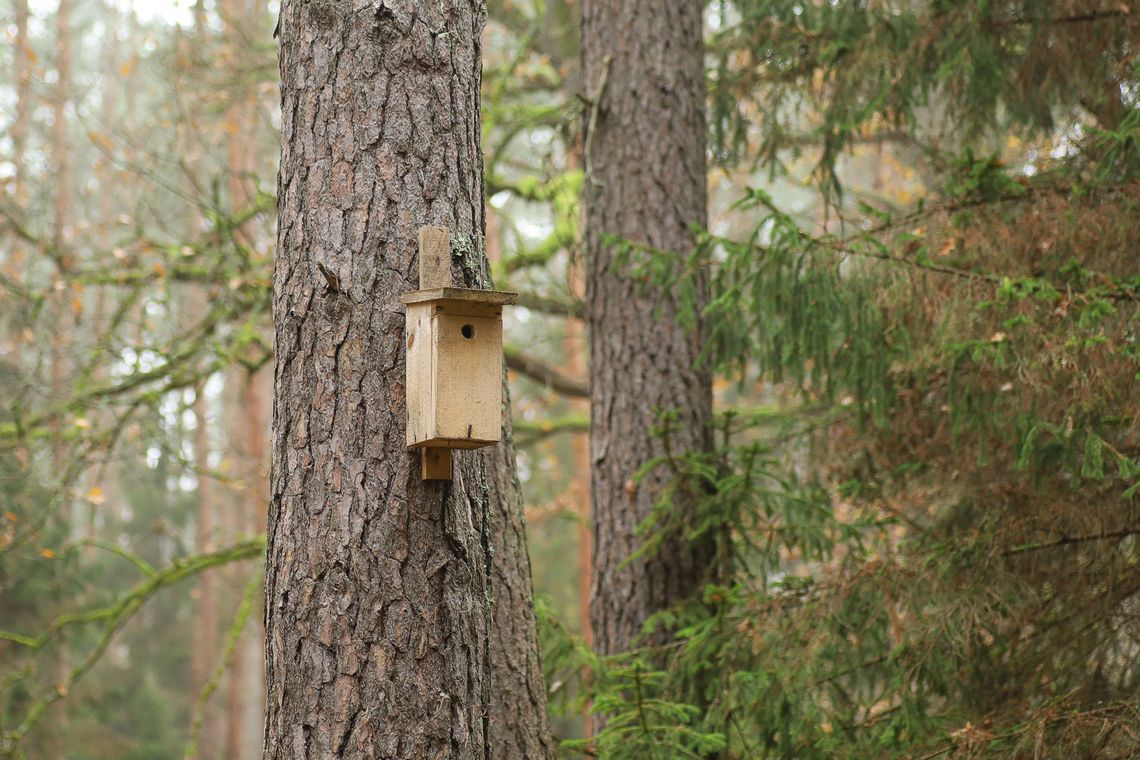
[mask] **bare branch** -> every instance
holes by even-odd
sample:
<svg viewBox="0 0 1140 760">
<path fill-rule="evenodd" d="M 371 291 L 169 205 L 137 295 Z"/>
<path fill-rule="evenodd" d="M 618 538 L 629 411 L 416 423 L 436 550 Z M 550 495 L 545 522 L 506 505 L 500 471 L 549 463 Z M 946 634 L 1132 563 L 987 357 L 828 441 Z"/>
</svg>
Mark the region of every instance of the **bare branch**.
<svg viewBox="0 0 1140 760">
<path fill-rule="evenodd" d="M 589 389 L 586 381 L 567 376 L 539 360 L 521 353 L 507 346 L 504 350 L 505 361 L 508 369 L 520 373 L 561 394 L 572 397 L 581 398 L 589 398 Z"/>
<path fill-rule="evenodd" d="M 560 299 L 528 293 L 520 293 L 518 306 L 530 310 L 558 316 L 570 317 L 578 319 L 584 319 L 585 315 L 584 305 L 580 302 Z"/>
</svg>

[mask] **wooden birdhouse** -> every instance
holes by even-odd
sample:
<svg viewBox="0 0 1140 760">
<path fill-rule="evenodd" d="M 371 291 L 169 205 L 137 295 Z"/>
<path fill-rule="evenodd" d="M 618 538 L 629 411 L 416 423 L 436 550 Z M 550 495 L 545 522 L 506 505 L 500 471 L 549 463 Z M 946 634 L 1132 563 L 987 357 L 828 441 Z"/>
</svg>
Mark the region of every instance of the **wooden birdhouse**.
<svg viewBox="0 0 1140 760">
<path fill-rule="evenodd" d="M 517 303 L 517 293 L 451 287 L 451 237 L 446 229 L 423 227 L 419 234 L 419 261 L 420 289 L 400 296 L 406 307 L 406 365 L 407 447 L 422 449 L 422 479 L 445 480 L 451 477 L 451 449 L 475 449 L 496 444 L 501 438 L 502 410 L 502 306 Z"/>
</svg>

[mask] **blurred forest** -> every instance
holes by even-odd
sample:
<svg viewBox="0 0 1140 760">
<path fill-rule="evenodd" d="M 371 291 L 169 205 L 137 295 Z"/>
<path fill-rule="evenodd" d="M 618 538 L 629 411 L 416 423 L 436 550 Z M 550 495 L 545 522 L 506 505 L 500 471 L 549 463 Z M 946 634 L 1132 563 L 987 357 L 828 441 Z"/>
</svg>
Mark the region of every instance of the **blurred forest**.
<svg viewBox="0 0 1140 760">
<path fill-rule="evenodd" d="M 693 251 L 656 252 L 635 241 L 613 241 L 638 279 L 695 306 L 676 318 L 707 325 L 702 363 L 714 376 L 714 446 L 651 459 L 629 483 L 662 466 L 673 478 L 640 531 L 646 553 L 672 538 L 716 538 L 716 567 L 697 595 L 645 622 L 660 635 L 623 654 L 596 654 L 590 639 L 589 398 L 582 204 L 587 130 L 601 81 L 583 81 L 580 4 L 575 0 L 490 0 L 483 40 L 483 131 L 488 251 L 496 288 L 520 292 L 520 307 L 506 312 L 505 354 L 553 730 L 566 758 L 1133 757 L 1140 755 L 1140 86 L 1140 3 L 1093 0 L 718 0 L 704 4 L 708 220 Z M 0 634 L 0 758 L 258 758 L 264 708 L 262 595 L 273 373 L 272 287 L 280 130 L 275 2 L 260 0 L 8 0 L 0 10 Z M 700 493 L 696 512 L 679 518 L 670 508 L 678 493 Z M 710 300 L 690 297 L 707 278 Z M 669 438 L 668 409 L 656 434 Z"/>
</svg>

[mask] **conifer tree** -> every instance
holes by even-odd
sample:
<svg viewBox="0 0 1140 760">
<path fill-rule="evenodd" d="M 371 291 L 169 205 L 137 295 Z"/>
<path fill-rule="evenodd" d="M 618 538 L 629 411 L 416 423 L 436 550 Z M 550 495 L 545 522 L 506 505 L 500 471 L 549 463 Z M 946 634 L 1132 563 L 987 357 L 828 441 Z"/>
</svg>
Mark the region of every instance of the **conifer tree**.
<svg viewBox="0 0 1140 760">
<path fill-rule="evenodd" d="M 623 652 L 638 644 L 650 618 L 689 598 L 707 577 L 714 537 L 685 535 L 694 522 L 695 498 L 683 490 L 665 496 L 672 477 L 665 465 L 641 470 L 664 452 L 705 451 L 711 446 L 711 377 L 698 361 L 703 338 L 699 320 L 682 326 L 677 319 L 681 304 L 668 288 L 648 287 L 629 271 L 629 243 L 673 255 L 679 263 L 695 244 L 694 229 L 705 224 L 704 96 L 700 4 L 691 2 L 648 3 L 621 0 L 585 2 L 583 6 L 582 65 L 584 79 L 593 88 L 585 141 L 585 192 L 586 306 L 590 337 L 591 417 L 591 503 L 593 526 L 592 636 L 597 650 L 605 654 Z M 639 527 L 651 517 L 661 498 L 672 498 L 672 518 L 681 524 L 657 551 L 643 553 Z M 701 309 L 705 291 L 698 283 L 691 306 Z M 647 640 L 662 643 L 669 634 L 660 629 Z"/>
<path fill-rule="evenodd" d="M 277 378 L 267 578 L 268 698 L 266 757 L 340 756 L 492 758 L 509 729 L 523 731 L 513 741 L 549 753 L 542 694 L 513 702 L 526 715 L 501 717 L 492 691 L 496 661 L 528 673 L 537 665 L 537 652 L 493 654 L 493 646 L 533 645 L 533 634 L 493 643 L 491 634 L 511 631 L 493 619 L 494 525 L 503 515 L 517 520 L 518 505 L 490 491 L 503 482 L 488 452 L 458 453 L 452 482 L 421 481 L 417 457 L 405 451 L 403 315 L 398 296 L 416 288 L 416 232 L 424 224 L 446 227 L 468 256 L 456 259 L 456 281 L 470 287 L 487 283 L 479 113 L 480 33 L 486 11 L 482 3 L 457 0 L 438 8 L 412 4 L 369 6 L 363 12 L 300 2 L 284 2 L 280 22 L 283 130 L 279 199 L 279 242 L 276 278 Z M 525 569 L 525 542 L 517 532 L 504 549 Z M 529 570 L 507 598 L 529 607 Z"/>
<path fill-rule="evenodd" d="M 708 485 L 700 514 L 732 531 L 731 561 L 689 610 L 664 669 L 617 669 L 595 662 L 597 693 L 614 718 L 596 741 L 598 752 L 613 759 L 717 753 L 722 757 L 1128 757 L 1137 753 L 1137 572 L 1140 470 L 1140 357 L 1134 348 L 1140 281 L 1136 266 L 1140 112 L 1135 101 L 1137 21 L 1130 5 L 1059 3 L 737 3 L 718 4 L 713 19 L 711 153 L 727 166 L 754 166 L 775 180 L 812 160 L 822 215 L 794 210 L 792 183 L 744 190 L 722 234 L 705 233 L 686 268 L 667 257 L 648 257 L 637 273 L 658 287 L 687 293 L 704 272 L 711 278 L 704 360 L 746 392 L 758 378 L 792 393 L 777 409 L 729 409 L 716 421 L 725 442 L 712 456 L 671 456 L 676 482 Z M 869 153 L 909 165 L 918 203 L 862 193 L 856 170 Z"/>
</svg>

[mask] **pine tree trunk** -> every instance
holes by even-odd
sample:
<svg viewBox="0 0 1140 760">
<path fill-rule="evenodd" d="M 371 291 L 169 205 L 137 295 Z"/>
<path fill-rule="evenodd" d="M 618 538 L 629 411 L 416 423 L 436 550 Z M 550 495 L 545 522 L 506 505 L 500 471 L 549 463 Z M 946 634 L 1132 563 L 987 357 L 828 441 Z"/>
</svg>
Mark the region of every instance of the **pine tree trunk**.
<svg viewBox="0 0 1140 760">
<path fill-rule="evenodd" d="M 16 92 L 16 101 L 10 131 L 14 170 L 13 197 L 18 209 L 22 210 L 27 201 L 27 184 L 26 153 L 29 129 L 29 115 L 32 108 L 30 88 L 32 71 L 32 59 L 28 33 L 29 10 L 27 0 L 15 0 L 15 25 L 14 76 Z M 5 262 L 11 275 L 19 282 L 23 277 L 23 244 L 17 237 L 11 243 Z"/>
<path fill-rule="evenodd" d="M 251 156 L 253 128 L 252 109 L 243 72 L 251 16 L 249 0 L 223 0 L 219 9 L 224 26 L 225 57 L 231 68 L 229 100 L 224 123 L 226 152 L 226 189 L 230 214 L 235 217 L 249 205 L 249 176 L 252 170 Z M 235 388 L 238 404 L 230 421 L 231 441 L 239 463 L 239 486 L 234 492 L 229 516 L 231 535 L 238 536 L 254 533 L 255 515 L 264 510 L 264 502 L 258 503 L 258 496 L 264 493 L 263 489 L 254 490 L 255 482 L 252 477 L 265 448 L 257 449 L 260 420 L 252 377 L 236 367 L 229 377 Z M 243 756 L 246 701 L 249 676 L 247 631 L 243 631 L 228 663 L 225 716 L 223 734 L 224 756 L 233 758 Z M 235 563 L 227 572 L 230 593 L 238 599 L 249 579 L 250 568 Z M 252 251 L 255 246 L 247 228 L 239 226 L 234 233 L 236 241 Z"/>
<path fill-rule="evenodd" d="M 192 699 L 196 699 L 206 685 L 217 663 L 219 647 L 218 624 L 218 578 L 216 572 L 203 572 L 196 579 L 197 594 L 194 638 L 192 643 L 191 666 Z M 199 387 L 193 410 L 196 422 L 194 439 L 195 459 L 199 470 L 196 494 L 196 550 L 202 554 L 218 548 L 215 544 L 215 519 L 216 483 L 206 474 L 210 469 L 210 421 L 203 387 Z M 216 713 L 207 706 L 207 714 L 199 744 L 198 759 L 209 760 L 217 756 L 217 725 L 213 718 Z M 206 295 L 199 290 L 188 294 L 193 304 L 193 319 L 197 320 L 205 308 Z"/>
<path fill-rule="evenodd" d="M 67 249 L 70 220 L 70 151 L 67 109 L 71 79 L 71 39 L 70 0 L 60 0 L 57 13 L 57 79 L 54 97 L 54 116 L 52 136 L 52 151 L 55 167 L 53 202 L 54 214 L 53 245 L 61 275 L 74 264 Z M 56 330 L 51 337 L 50 378 L 53 403 L 57 403 L 67 395 L 65 385 L 70 369 L 70 346 L 66 336 L 71 334 L 69 297 L 57 299 Z M 70 728 L 69 702 L 57 708 L 53 755 L 59 758 L 67 757 Z M 67 684 L 72 670 L 68 637 L 62 635 L 57 639 L 58 655 L 56 666 L 57 683 Z M 67 449 L 59 424 L 54 423 L 52 456 L 56 473 L 66 471 Z M 68 541 L 74 535 L 73 506 L 70 498 L 65 495 L 60 502 L 59 518 L 66 531 Z M 60 481 L 60 488 L 70 488 L 72 484 Z"/>
<path fill-rule="evenodd" d="M 195 550 L 201 554 L 218 549 L 219 485 L 209 473 L 212 469 L 210 459 L 212 449 L 211 430 L 220 422 L 210 416 L 204 381 L 196 389 L 196 397 L 192 409 L 195 419 L 193 443 L 195 464 L 198 470 L 195 494 Z M 190 657 L 190 700 L 195 701 L 208 683 L 217 664 L 220 650 L 219 621 L 219 572 L 209 571 L 198 575 L 195 581 L 196 610 Z M 205 704 L 197 747 L 197 760 L 212 760 L 220 755 L 220 722 L 223 714 L 215 698 Z M 187 329 L 203 319 L 210 307 L 208 294 L 203 288 L 191 287 L 184 293 Z M 192 60 L 193 46 L 200 46 L 205 28 L 204 22 L 196 27 L 194 38 L 177 37 L 176 48 L 179 59 Z M 186 216 L 183 231 L 188 240 L 194 239 L 202 229 L 203 221 L 197 209 L 192 207 Z M 185 156 L 192 152 L 192 129 L 189 123 L 179 123 L 178 128 L 178 153 Z M 183 190 L 187 197 L 193 197 L 196 189 L 190 176 L 182 176 Z M 200 718 L 191 711 L 191 722 Z M 104 193 L 103 198 L 111 198 L 111 193 Z M 226 419 L 224 409 L 219 417 Z"/>
<path fill-rule="evenodd" d="M 709 373 L 696 365 L 701 346 L 700 330 L 686 331 L 676 324 L 679 302 L 674 292 L 648 287 L 621 267 L 606 234 L 684 257 L 695 245 L 691 226 L 706 224 L 705 95 L 702 61 L 702 3 L 691 0 L 586 0 L 583 4 L 583 78 L 594 103 L 588 114 L 592 129 L 586 138 L 586 191 L 587 308 L 591 341 L 591 498 L 594 532 L 591 614 L 595 647 L 602 653 L 622 652 L 638 641 L 646 619 L 692 594 L 703 582 L 713 554 L 711 542 L 693 543 L 675 537 L 653 555 L 629 561 L 643 541 L 636 532 L 673 474 L 660 466 L 639 482 L 634 476 L 643 464 L 664 452 L 662 439 L 652 431 L 660 425 L 659 411 L 675 411 L 678 415 L 668 440 L 672 453 L 707 449 L 711 443 L 711 382 Z M 691 512 L 693 503 L 678 493 L 671 508 Z"/>
<path fill-rule="evenodd" d="M 281 10 L 282 141 L 275 307 L 277 351 L 267 570 L 267 677 L 266 758 L 506 758 L 493 744 L 491 576 L 500 574 L 491 555 L 526 550 L 520 534 L 507 540 L 489 535 L 489 527 L 518 506 L 500 488 L 507 471 L 493 466 L 494 450 L 455 453 L 452 482 L 420 481 L 418 454 L 405 451 L 403 309 L 398 296 L 418 286 L 416 243 L 420 225 L 446 226 L 459 244 L 478 253 L 452 273 L 462 286 L 483 286 L 487 283 L 479 119 L 480 33 L 486 9 L 477 0 L 445 0 L 437 5 L 389 1 L 351 11 L 348 6 L 287 0 Z"/>
<path fill-rule="evenodd" d="M 574 477 L 569 485 L 568 497 L 579 518 L 577 536 L 579 615 L 582 636 L 586 646 L 593 647 L 591 625 L 590 600 L 593 575 L 590 494 L 588 478 Z M 586 332 L 581 320 L 572 317 L 565 321 L 564 349 L 567 357 L 567 368 L 571 376 L 577 378 L 586 376 L 588 372 L 585 359 L 587 347 Z M 573 473 L 588 473 L 590 468 L 590 452 L 589 437 L 586 432 L 574 432 L 572 436 L 571 450 Z M 572 297 L 580 299 L 584 296 L 584 274 L 581 257 L 576 255 L 571 261 L 568 279 L 568 285 Z M 589 399 L 569 399 L 568 402 L 574 413 L 589 415 Z M 593 722 L 590 712 L 590 704 L 583 705 L 583 737 L 590 738 Z"/>
<path fill-rule="evenodd" d="M 272 368 L 263 368 L 248 377 L 243 400 L 245 415 L 247 474 L 250 504 L 248 533 L 261 535 L 266 532 L 266 521 L 269 498 L 268 468 L 270 455 L 267 437 L 270 426 L 272 394 Z M 255 728 L 265 712 L 265 663 L 262 654 L 265 638 L 265 620 L 262 614 L 247 634 L 253 646 L 246 649 L 251 665 L 251 672 L 242 691 L 242 722 L 251 730 L 240 740 L 243 748 L 261 741 Z"/>
<path fill-rule="evenodd" d="M 71 55 L 70 0 L 60 0 L 56 17 L 58 37 L 57 42 L 57 79 L 54 103 L 53 138 L 53 151 L 55 162 L 53 201 L 55 215 L 54 242 L 65 266 L 71 264 L 63 249 L 70 220 L 69 205 L 71 186 L 67 106 L 69 99 L 69 89 L 71 81 Z"/>
</svg>

